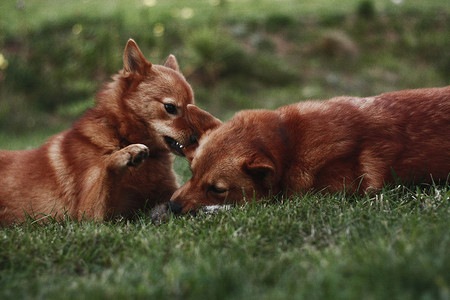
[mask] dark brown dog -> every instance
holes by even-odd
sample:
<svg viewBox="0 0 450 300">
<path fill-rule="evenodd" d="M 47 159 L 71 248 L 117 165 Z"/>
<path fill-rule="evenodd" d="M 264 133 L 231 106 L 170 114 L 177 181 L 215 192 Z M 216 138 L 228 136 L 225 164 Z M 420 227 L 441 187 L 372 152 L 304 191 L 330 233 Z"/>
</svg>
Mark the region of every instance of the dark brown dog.
<svg viewBox="0 0 450 300">
<path fill-rule="evenodd" d="M 187 120 L 186 106 L 194 103 L 192 90 L 179 70 L 175 56 L 170 56 L 164 66 L 153 65 L 145 59 L 135 42 L 130 39 L 124 53 L 124 68 L 98 94 L 96 106 L 88 111 L 71 129 L 51 137 L 42 147 L 33 150 L 21 151 L 0 151 L 0 224 L 8 224 L 15 221 L 22 221 L 29 215 L 39 218 L 44 216 L 60 217 L 65 213 L 78 219 L 85 217 L 100 220 L 109 216 L 128 215 L 145 206 L 151 207 L 158 203 L 168 201 L 177 186 L 175 175 L 172 170 L 172 160 L 169 150 L 179 153 L 191 140 L 192 130 Z"/>
<path fill-rule="evenodd" d="M 222 125 L 211 117 L 208 128 L 212 129 L 201 137 L 198 148 L 189 150 L 193 177 L 173 194 L 169 207 L 176 213 L 185 213 L 203 206 L 228 203 L 240 203 L 282 192 L 288 194 L 315 191 L 335 192 L 345 190 L 352 193 L 378 189 L 397 178 L 405 182 L 429 182 L 433 180 L 447 180 L 450 170 L 450 87 L 400 91 L 367 98 L 341 97 L 325 101 L 310 101 L 286 106 L 273 111 L 263 110 L 240 111 L 229 121 Z"/>
</svg>

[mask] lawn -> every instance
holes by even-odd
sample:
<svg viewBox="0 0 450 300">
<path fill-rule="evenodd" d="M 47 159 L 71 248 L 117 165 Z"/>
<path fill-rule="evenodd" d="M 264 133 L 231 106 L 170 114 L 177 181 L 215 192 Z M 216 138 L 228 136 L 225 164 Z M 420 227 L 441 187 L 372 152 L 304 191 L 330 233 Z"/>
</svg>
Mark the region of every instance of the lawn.
<svg viewBox="0 0 450 300">
<path fill-rule="evenodd" d="M 0 149 L 25 149 L 38 146 L 51 135 L 66 128 L 94 102 L 93 95 L 108 78 L 121 67 L 123 49 L 128 38 L 134 38 L 151 62 L 162 63 L 169 53 L 176 54 L 182 70 L 193 87 L 198 105 L 225 120 L 241 109 L 262 107 L 270 108 L 307 99 L 323 99 L 344 94 L 367 96 L 399 89 L 449 85 L 450 81 L 450 3 L 443 1 L 341 0 L 297 1 L 293 0 L 127 1 L 5 1 L 0 2 Z M 45 226 L 32 221 L 0 229 L 0 299 L 129 299 L 450 299 L 450 189 L 448 184 L 416 186 L 393 185 L 375 194 L 363 197 L 311 194 L 284 199 L 270 199 L 210 215 L 204 213 L 197 217 L 179 217 L 157 227 L 147 217 L 142 215 L 134 221 L 119 220 L 101 223 L 50 220 Z M 184 182 L 190 175 L 186 161 L 177 158 L 175 168 Z"/>
<path fill-rule="evenodd" d="M 262 203 L 238 207 L 213 215 L 202 215 L 196 218 L 186 217 L 174 219 L 163 225 L 153 226 L 145 216 L 134 222 L 95 223 L 67 221 L 63 223 L 52 222 L 44 226 L 30 223 L 1 230 L 0 261 L 1 265 L 0 282 L 2 298 L 81 299 L 109 299 L 113 298 L 146 299 L 416 299 L 449 299 L 450 235 L 448 229 L 450 208 L 448 187 L 429 187 L 422 189 L 409 189 L 398 186 L 369 198 L 355 199 L 339 195 L 329 196 L 309 195 L 274 204 Z"/>
</svg>

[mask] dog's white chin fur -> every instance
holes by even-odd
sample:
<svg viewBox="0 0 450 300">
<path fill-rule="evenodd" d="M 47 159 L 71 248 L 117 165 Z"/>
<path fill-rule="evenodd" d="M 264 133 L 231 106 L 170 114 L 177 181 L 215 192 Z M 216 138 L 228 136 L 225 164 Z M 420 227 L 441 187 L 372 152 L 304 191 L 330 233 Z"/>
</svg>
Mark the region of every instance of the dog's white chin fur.
<svg viewBox="0 0 450 300">
<path fill-rule="evenodd" d="M 202 207 L 202 211 L 207 214 L 214 214 L 220 211 L 222 211 L 229 210 L 232 206 L 228 204 L 223 204 L 225 205 L 211 205 Z"/>
</svg>

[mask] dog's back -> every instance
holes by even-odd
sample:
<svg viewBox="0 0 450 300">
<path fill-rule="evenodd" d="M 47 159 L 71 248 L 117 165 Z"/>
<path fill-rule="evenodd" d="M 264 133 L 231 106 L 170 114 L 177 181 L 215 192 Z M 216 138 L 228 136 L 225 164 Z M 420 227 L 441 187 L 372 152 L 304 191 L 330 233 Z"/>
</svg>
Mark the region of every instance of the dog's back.
<svg viewBox="0 0 450 300">
<path fill-rule="evenodd" d="M 305 174 L 305 164 L 307 167 L 305 179 L 311 181 L 300 180 L 303 189 L 311 187 L 336 191 L 346 187 L 352 189 L 381 188 L 384 183 L 392 181 L 397 178 L 404 181 L 430 181 L 432 175 L 434 179 L 446 179 L 450 170 L 450 87 L 429 89 L 411 90 L 383 94 L 378 96 L 366 98 L 341 97 L 322 102 L 305 102 L 278 109 L 290 129 L 290 139 L 300 155 L 294 155 L 293 169 L 290 174 L 295 179 L 297 173 Z"/>
</svg>

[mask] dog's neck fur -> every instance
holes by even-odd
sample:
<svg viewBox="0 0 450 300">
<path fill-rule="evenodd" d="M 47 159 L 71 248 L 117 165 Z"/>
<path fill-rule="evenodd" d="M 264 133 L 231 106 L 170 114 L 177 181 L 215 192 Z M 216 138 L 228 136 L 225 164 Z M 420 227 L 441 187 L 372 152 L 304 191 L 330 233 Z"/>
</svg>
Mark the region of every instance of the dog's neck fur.
<svg viewBox="0 0 450 300">
<path fill-rule="evenodd" d="M 154 143 L 155 137 L 147 127 L 144 121 L 136 118 L 134 114 L 127 114 L 129 108 L 122 99 L 124 94 L 129 92 L 136 87 L 139 83 L 130 86 L 125 78 L 120 74 L 113 76 L 113 81 L 104 85 L 103 89 L 98 94 L 96 100 L 96 106 L 88 110 L 73 127 L 72 131 L 85 138 L 94 146 L 103 149 L 103 153 L 109 153 L 125 147 L 131 144 L 140 143 L 149 147 L 151 155 L 161 152 L 163 149 Z M 99 139 L 97 132 L 104 132 L 104 139 Z M 106 107 L 112 113 L 105 115 L 104 111 Z"/>
</svg>

